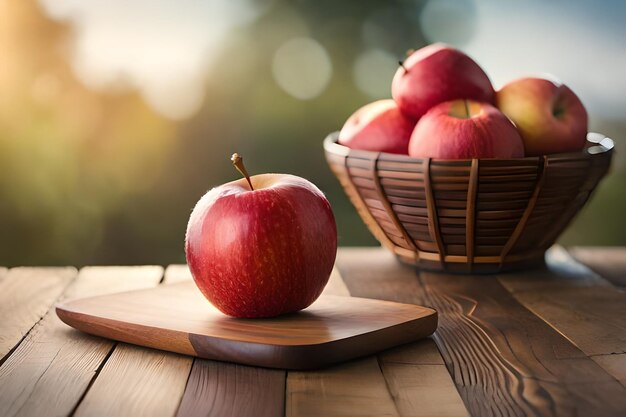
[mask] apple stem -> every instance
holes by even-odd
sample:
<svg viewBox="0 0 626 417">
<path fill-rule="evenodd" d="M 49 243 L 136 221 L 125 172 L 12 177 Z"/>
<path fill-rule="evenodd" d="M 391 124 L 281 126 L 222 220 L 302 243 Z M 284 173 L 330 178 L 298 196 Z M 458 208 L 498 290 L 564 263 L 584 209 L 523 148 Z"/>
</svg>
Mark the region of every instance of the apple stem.
<svg viewBox="0 0 626 417">
<path fill-rule="evenodd" d="M 231 161 L 236 169 L 244 176 L 248 183 L 251 191 L 254 191 L 254 189 L 251 182 L 250 177 L 245 167 L 243 162 L 243 158 L 237 153 L 234 153 L 231 158 Z"/>
<path fill-rule="evenodd" d="M 405 73 L 409 72 L 408 71 L 408 70 L 404 65 L 404 61 L 400 60 L 399 62 L 398 60 L 398 64 L 403 68 Z"/>
<path fill-rule="evenodd" d="M 467 118 L 470 118 L 470 107 L 469 102 L 466 98 L 464 101 L 465 109 L 467 116 Z"/>
</svg>

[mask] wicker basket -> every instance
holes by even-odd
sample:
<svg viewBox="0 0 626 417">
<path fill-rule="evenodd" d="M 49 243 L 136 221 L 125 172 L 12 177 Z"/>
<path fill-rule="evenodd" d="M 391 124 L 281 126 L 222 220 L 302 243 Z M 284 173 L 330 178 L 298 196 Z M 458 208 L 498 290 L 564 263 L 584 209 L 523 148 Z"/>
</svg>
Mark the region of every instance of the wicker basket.
<svg viewBox="0 0 626 417">
<path fill-rule="evenodd" d="M 461 160 L 420 159 L 407 156 L 350 149 L 337 143 L 338 132 L 325 138 L 324 145 L 327 161 L 363 220 L 375 237 L 405 262 L 431 270 L 485 273 L 525 268 L 543 264 L 544 253 L 554 242 L 584 204 L 609 167 L 612 155 L 613 141 L 599 134 L 589 134 L 585 151 L 516 159 L 483 159 Z"/>
</svg>

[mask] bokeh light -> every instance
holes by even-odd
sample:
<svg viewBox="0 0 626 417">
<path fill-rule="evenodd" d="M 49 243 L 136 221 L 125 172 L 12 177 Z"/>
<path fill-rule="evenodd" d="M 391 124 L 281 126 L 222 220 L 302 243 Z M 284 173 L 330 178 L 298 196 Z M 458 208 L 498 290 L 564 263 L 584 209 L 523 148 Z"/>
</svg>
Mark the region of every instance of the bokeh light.
<svg viewBox="0 0 626 417">
<path fill-rule="evenodd" d="M 470 40 L 478 23 L 477 20 L 476 7 L 473 0 L 428 0 L 422 9 L 419 20 L 423 31 L 427 39 L 432 42 L 436 41 L 462 46 Z"/>
<path fill-rule="evenodd" d="M 357 87 L 363 92 L 373 99 L 387 98 L 390 97 L 390 81 L 398 67 L 398 60 L 396 56 L 384 50 L 378 49 L 371 49 L 359 55 L 355 61 L 354 66 L 354 77 Z"/>
<path fill-rule="evenodd" d="M 332 65 L 329 55 L 320 43 L 310 38 L 296 38 L 288 41 L 279 47 L 273 58 L 272 69 L 275 81 L 285 92 L 300 100 L 308 100 L 316 97 L 322 93 L 328 84 L 332 75 Z"/>
<path fill-rule="evenodd" d="M 389 97 L 391 79 L 406 50 L 437 41 L 449 42 L 475 57 L 498 87 L 519 75 L 553 73 L 577 92 L 589 109 L 591 129 L 612 136 L 617 150 L 611 172 L 560 242 L 566 244 L 626 245 L 626 192 L 626 154 L 620 151 L 626 144 L 626 84 L 622 82 L 626 59 L 623 41 L 626 37 L 626 3 L 619 1 L 587 2 L 580 0 L 505 2 L 494 0 L 359 0 L 335 2 L 272 0 L 138 0 L 129 3 L 69 0 L 19 0 L 0 3 L 0 265 L 184 263 L 183 240 L 187 220 L 194 203 L 211 187 L 238 178 L 228 159 L 234 151 L 241 152 L 251 173 L 282 172 L 303 176 L 318 185 L 328 196 L 336 215 L 340 245 L 376 244 L 325 163 L 321 142 L 327 134 L 340 128 L 351 113 L 374 99 Z"/>
</svg>

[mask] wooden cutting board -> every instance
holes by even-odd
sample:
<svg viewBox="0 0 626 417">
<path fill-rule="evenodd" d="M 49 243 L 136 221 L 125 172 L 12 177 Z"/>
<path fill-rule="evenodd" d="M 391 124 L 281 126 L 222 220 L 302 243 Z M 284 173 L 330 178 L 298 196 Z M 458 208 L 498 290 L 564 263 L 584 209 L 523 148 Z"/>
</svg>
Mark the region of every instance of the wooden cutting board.
<svg viewBox="0 0 626 417">
<path fill-rule="evenodd" d="M 192 281 L 179 284 L 165 285 L 150 289 L 75 300 L 57 304 L 56 311 L 61 320 L 72 327 L 88 333 L 129 343 L 205 358 L 266 367 L 292 369 L 312 369 L 366 355 L 423 338 L 433 333 L 437 326 L 437 314 L 434 310 L 420 306 L 368 299 L 323 295 L 310 307 L 300 312 L 269 319 L 237 319 L 222 314 L 205 299 Z"/>
</svg>

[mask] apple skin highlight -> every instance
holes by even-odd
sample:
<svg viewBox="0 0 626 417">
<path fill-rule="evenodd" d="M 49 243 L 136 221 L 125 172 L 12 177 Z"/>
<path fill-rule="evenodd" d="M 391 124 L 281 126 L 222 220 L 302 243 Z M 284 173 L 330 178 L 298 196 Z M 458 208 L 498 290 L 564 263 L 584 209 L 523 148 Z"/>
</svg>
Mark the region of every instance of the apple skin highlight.
<svg viewBox="0 0 626 417">
<path fill-rule="evenodd" d="M 522 139 L 518 131 L 511 121 L 497 109 L 489 104 L 462 100 L 457 100 L 439 104 L 427 112 L 418 123 L 412 135 L 409 147 L 409 156 L 423 158 L 460 159 L 489 158 L 519 158 L 524 157 L 524 148 Z"/>
<path fill-rule="evenodd" d="M 203 196 L 193 210 L 188 224 L 185 246 L 187 261 L 197 286 L 212 304 L 227 315 L 244 318 L 271 317 L 304 309 L 317 299 L 327 283 L 334 264 L 337 246 L 336 224 L 329 202 L 317 187 L 303 178 L 280 174 L 262 174 L 250 178 L 254 187 L 252 192 L 244 178 L 215 188 Z"/>
</svg>

